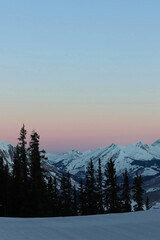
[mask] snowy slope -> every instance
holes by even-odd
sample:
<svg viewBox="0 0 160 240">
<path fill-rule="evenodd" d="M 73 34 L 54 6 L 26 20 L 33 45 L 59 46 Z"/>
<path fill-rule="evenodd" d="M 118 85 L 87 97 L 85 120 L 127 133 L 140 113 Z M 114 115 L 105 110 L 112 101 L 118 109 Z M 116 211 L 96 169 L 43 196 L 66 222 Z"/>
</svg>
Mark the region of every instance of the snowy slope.
<svg viewBox="0 0 160 240">
<path fill-rule="evenodd" d="M 52 239 L 59 240 L 107 240 L 105 239 L 112 240 L 160 240 L 160 226 L 159 228 L 160 221 L 160 210 L 149 210 L 151 211 L 138 212 L 134 212 L 126 214 L 114 214 L 91 216 L 77 217 L 55 218 L 26 219 L 10 218 L 0 218 L 0 239 L 5 240 L 54 240 Z"/>
</svg>

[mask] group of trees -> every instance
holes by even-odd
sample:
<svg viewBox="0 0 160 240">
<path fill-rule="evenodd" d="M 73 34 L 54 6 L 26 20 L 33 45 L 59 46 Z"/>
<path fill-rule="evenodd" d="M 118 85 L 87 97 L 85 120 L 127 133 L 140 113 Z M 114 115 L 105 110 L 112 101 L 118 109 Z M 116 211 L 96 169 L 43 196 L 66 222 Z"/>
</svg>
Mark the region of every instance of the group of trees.
<svg viewBox="0 0 160 240">
<path fill-rule="evenodd" d="M 79 198 L 79 209 L 81 214 L 96 214 L 111 213 L 132 212 L 131 199 L 132 197 L 135 203 L 134 210 L 137 211 L 143 210 L 143 193 L 144 195 L 143 183 L 141 175 L 137 174 L 131 188 L 127 170 L 126 169 L 123 175 L 123 183 L 121 187 L 118 185 L 117 181 L 116 170 L 112 159 L 107 163 L 104 174 L 104 179 L 102 174 L 101 165 L 101 161 L 99 158 L 98 164 L 98 168 L 95 174 L 93 162 L 91 159 L 87 168 L 85 184 L 80 183 Z M 149 210 L 149 201 L 147 207 Z"/>
<path fill-rule="evenodd" d="M 144 191 L 142 187 L 142 179 L 140 175 L 137 175 L 134 180 L 132 188 L 130 187 L 127 169 L 124 174 L 124 178 L 123 187 L 120 188 L 117 182 L 116 172 L 113 160 L 112 159 L 108 162 L 103 176 L 101 166 L 101 161 L 99 158 L 98 169 L 95 171 L 92 159 L 90 161 L 87 168 L 85 180 L 80 182 L 79 186 L 73 186 L 70 173 L 63 174 L 58 185 L 56 177 L 53 178 L 44 166 L 45 156 L 45 152 L 39 150 L 39 135 L 34 131 L 32 132 L 28 150 L 26 147 L 26 136 L 27 132 L 24 125 L 21 129 L 17 147 L 14 154 L 13 164 L 10 168 L 0 157 L 0 216 L 29 217 L 64 216 L 68 216 L 110 213 L 123 212 L 127 212 L 131 211 L 131 189 L 132 191 L 133 198 L 136 203 L 134 207 L 134 211 L 143 210 L 143 195 Z"/>
</svg>

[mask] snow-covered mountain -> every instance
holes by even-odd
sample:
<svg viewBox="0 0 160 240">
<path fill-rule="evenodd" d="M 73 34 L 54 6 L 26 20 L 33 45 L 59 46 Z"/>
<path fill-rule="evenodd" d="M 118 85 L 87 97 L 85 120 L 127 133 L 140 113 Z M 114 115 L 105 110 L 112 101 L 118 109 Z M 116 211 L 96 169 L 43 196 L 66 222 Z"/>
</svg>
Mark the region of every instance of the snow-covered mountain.
<svg viewBox="0 0 160 240">
<path fill-rule="evenodd" d="M 14 145 L 13 147 L 10 143 L 6 142 L 0 142 L 0 155 L 3 159 L 4 161 L 10 164 L 12 163 L 14 154 L 14 148 L 15 150 Z"/>
<path fill-rule="evenodd" d="M 130 175 L 134 176 L 137 171 L 145 178 L 156 176 L 160 174 L 160 140 L 159 140 L 151 145 L 140 142 L 130 145 L 125 146 L 121 146 L 113 144 L 108 147 L 104 148 L 100 148 L 96 150 L 91 151 L 91 150 L 84 152 L 73 150 L 72 151 L 60 154 L 53 154 L 47 153 L 48 160 L 49 164 L 57 167 L 61 172 L 68 171 L 76 178 L 78 179 L 85 176 L 86 167 L 91 158 L 94 164 L 95 168 L 98 168 L 98 160 L 100 157 L 102 165 L 102 169 L 104 169 L 108 161 L 112 158 L 115 162 L 115 164 L 118 176 L 122 175 L 126 167 Z"/>
<path fill-rule="evenodd" d="M 105 148 L 100 148 L 94 151 L 89 150 L 85 152 L 81 152 L 76 150 L 60 154 L 47 154 L 49 164 L 56 167 L 60 172 L 64 172 L 69 171 L 74 179 L 77 181 L 85 177 L 86 168 L 90 159 L 92 159 L 96 170 L 98 167 L 98 160 L 100 157 L 102 165 L 102 169 L 104 170 L 107 163 L 111 158 L 115 161 L 115 165 L 119 181 L 120 183 L 122 180 L 122 175 L 126 167 L 130 176 L 131 182 L 135 176 L 137 172 L 143 176 L 144 184 L 146 191 L 146 195 L 148 195 L 153 203 L 160 201 L 160 139 L 152 144 L 147 144 L 140 142 L 130 145 L 125 146 L 121 146 L 113 144 Z"/>
<path fill-rule="evenodd" d="M 113 144 L 105 148 L 101 148 L 94 150 L 90 150 L 83 152 L 78 151 L 74 150 L 64 153 L 59 154 L 55 154 L 47 153 L 46 156 L 48 159 L 43 164 L 49 171 L 52 176 L 56 176 L 60 180 L 63 172 L 69 171 L 74 181 L 78 182 L 80 179 L 85 177 L 86 168 L 90 159 L 92 159 L 96 170 L 98 167 L 98 159 L 101 159 L 102 166 L 102 170 L 104 170 L 107 163 L 111 158 L 115 161 L 115 165 L 117 172 L 119 182 L 121 182 L 123 173 L 126 167 L 128 171 L 132 182 L 137 172 L 142 175 L 145 184 L 145 188 L 152 202 L 160 201 L 160 139 L 152 144 L 147 144 L 140 142 L 130 145 L 125 146 L 121 146 Z M 7 162 L 11 163 L 13 158 L 14 147 L 10 144 L 6 142 L 0 142 L 0 154 Z"/>
</svg>

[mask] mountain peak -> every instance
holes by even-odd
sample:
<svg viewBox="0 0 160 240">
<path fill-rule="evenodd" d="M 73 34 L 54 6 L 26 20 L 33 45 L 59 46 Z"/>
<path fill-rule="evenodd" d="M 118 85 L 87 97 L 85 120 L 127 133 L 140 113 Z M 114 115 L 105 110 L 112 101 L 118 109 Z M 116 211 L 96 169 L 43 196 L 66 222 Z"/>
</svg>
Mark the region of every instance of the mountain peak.
<svg viewBox="0 0 160 240">
<path fill-rule="evenodd" d="M 153 143 L 152 146 L 159 146 L 160 148 L 160 139 L 159 139 Z"/>
<path fill-rule="evenodd" d="M 8 149 L 9 146 L 13 146 L 8 142 L 0 142 L 0 149 Z"/>
</svg>

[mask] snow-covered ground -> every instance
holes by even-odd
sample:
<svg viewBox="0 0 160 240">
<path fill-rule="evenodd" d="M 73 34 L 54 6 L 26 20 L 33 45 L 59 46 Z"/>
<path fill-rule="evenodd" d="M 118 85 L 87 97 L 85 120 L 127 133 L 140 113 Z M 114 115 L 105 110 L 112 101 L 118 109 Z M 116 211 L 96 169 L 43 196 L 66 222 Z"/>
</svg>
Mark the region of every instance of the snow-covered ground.
<svg viewBox="0 0 160 240">
<path fill-rule="evenodd" d="M 113 214 L 92 216 L 76 217 L 56 218 L 32 219 L 0 218 L 0 239 L 3 240 L 129 240 L 160 240 L 160 210 L 151 210 L 149 211 L 128 213 L 126 214 Z"/>
</svg>

